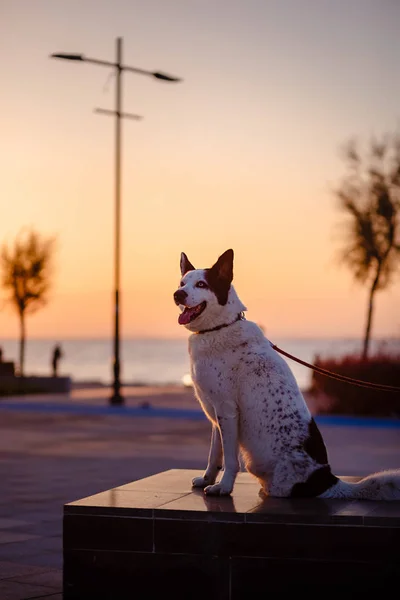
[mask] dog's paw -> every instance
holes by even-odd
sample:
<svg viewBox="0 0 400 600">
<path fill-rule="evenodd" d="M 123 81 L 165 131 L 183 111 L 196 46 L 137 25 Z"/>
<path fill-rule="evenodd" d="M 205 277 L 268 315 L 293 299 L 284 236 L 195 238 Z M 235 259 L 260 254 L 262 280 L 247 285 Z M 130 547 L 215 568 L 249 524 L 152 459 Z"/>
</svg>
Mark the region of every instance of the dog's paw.
<svg viewBox="0 0 400 600">
<path fill-rule="evenodd" d="M 209 486 L 210 482 L 207 478 L 203 477 L 194 477 L 196 478 L 192 479 L 192 487 L 199 488 L 204 488 L 207 486 Z"/>
<path fill-rule="evenodd" d="M 206 495 L 215 496 L 221 496 L 230 495 L 232 491 L 231 487 L 229 488 L 225 486 L 221 483 L 218 483 L 213 485 L 209 485 L 205 487 L 204 491 Z"/>
</svg>

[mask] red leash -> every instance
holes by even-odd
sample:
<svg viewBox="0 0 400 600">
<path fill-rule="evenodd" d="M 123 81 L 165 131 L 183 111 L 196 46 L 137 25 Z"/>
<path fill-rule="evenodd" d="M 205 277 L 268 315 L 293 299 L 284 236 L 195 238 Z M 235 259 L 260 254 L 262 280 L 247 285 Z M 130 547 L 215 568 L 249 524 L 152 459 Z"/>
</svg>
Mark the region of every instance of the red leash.
<svg viewBox="0 0 400 600">
<path fill-rule="evenodd" d="M 351 378 L 344 375 L 337 374 L 317 366 L 308 363 L 284 351 L 274 344 L 271 343 L 272 348 L 276 351 L 302 365 L 312 369 L 317 372 L 332 378 L 348 383 L 362 387 L 373 388 L 381 391 L 392 392 L 400 393 L 400 388 L 393 386 L 375 383 L 363 381 Z"/>
</svg>

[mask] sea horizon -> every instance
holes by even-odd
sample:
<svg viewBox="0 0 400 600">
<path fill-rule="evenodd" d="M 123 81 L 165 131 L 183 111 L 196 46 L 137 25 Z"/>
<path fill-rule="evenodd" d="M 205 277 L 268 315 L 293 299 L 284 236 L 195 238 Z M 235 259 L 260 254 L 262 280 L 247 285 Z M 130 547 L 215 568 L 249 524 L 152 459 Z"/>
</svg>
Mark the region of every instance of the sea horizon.
<svg viewBox="0 0 400 600">
<path fill-rule="evenodd" d="M 25 374 L 36 376 L 50 375 L 52 371 L 51 362 L 52 351 L 55 344 L 60 344 L 63 352 L 59 367 L 59 375 L 71 377 L 73 383 L 96 382 L 100 385 L 109 385 L 112 380 L 113 346 L 113 337 L 86 338 L 88 337 L 52 338 L 41 338 L 27 337 L 26 344 Z M 120 346 L 121 368 L 121 378 L 124 383 L 131 385 L 182 385 L 190 372 L 187 338 L 122 337 Z M 316 357 L 337 357 L 362 352 L 362 339 L 353 337 L 295 337 L 275 336 L 271 341 L 284 351 L 304 361 L 312 364 Z M 371 354 L 384 350 L 390 353 L 400 354 L 400 338 L 388 338 L 384 337 L 371 339 Z M 294 374 L 300 387 L 305 390 L 310 386 L 312 371 L 290 359 L 284 357 Z M 17 366 L 19 353 L 19 340 L 15 338 L 0 338 L 4 361 L 13 361 Z"/>
</svg>

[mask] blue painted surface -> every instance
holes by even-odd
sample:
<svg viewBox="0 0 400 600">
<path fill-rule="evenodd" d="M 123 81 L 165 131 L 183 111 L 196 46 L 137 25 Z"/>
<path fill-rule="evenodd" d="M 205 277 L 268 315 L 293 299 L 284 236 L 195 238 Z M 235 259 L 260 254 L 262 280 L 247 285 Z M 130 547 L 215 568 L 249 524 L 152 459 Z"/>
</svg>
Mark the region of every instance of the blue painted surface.
<svg viewBox="0 0 400 600">
<path fill-rule="evenodd" d="M 19 412 L 38 412 L 60 414 L 101 415 L 107 415 L 137 417 L 158 417 L 176 419 L 206 420 L 203 410 L 174 408 L 129 406 L 108 406 L 110 405 L 99 406 L 71 403 L 33 402 L 28 402 L 20 401 L 16 402 L 0 401 L 0 410 L 14 411 Z M 368 427 L 377 428 L 400 428 L 400 419 L 362 417 L 352 416 L 328 415 L 322 415 L 314 418 L 319 425 L 338 426 Z"/>
<path fill-rule="evenodd" d="M 320 425 L 339 426 L 344 426 L 363 427 L 400 429 L 400 419 L 366 417 L 333 415 L 323 415 L 315 417 L 315 421 Z"/>
<path fill-rule="evenodd" d="M 94 405 L 41 402 L 0 402 L 0 410 L 6 410 L 19 412 L 23 411 L 28 412 L 45 412 L 70 414 L 93 415 L 110 415 L 140 417 L 159 417 L 202 420 L 206 418 L 202 410 L 198 410 L 152 407 L 146 408 L 139 406 L 112 406 L 106 405 L 102 406 Z"/>
</svg>

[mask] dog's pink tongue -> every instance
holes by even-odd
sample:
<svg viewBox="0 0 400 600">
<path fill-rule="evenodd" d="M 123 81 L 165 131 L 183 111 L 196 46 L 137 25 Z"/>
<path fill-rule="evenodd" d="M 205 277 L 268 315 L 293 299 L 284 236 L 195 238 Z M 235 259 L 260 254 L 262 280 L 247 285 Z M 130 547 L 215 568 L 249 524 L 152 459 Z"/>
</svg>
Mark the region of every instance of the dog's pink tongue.
<svg viewBox="0 0 400 600">
<path fill-rule="evenodd" d="M 178 322 L 179 324 L 183 324 L 184 325 L 189 323 L 193 312 L 194 312 L 193 309 L 189 308 L 185 308 L 185 310 L 179 315 Z"/>
</svg>

